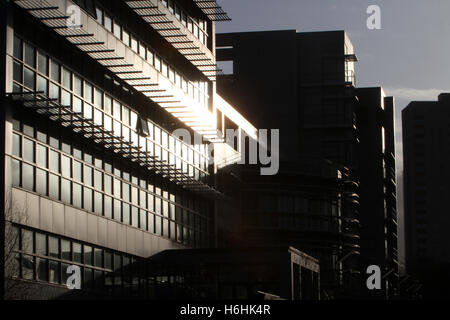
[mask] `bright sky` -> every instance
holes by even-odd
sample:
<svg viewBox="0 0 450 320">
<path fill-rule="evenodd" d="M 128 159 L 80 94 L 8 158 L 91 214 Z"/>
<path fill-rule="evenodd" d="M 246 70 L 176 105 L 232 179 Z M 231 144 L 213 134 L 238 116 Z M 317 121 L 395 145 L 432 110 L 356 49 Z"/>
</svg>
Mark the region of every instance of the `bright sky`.
<svg viewBox="0 0 450 320">
<path fill-rule="evenodd" d="M 411 100 L 436 100 L 439 93 L 446 91 L 450 93 L 450 0 L 283 0 L 219 0 L 218 2 L 234 21 L 217 23 L 217 33 L 253 31 L 295 29 L 299 32 L 333 30 L 346 30 L 355 48 L 359 61 L 356 65 L 356 79 L 358 87 L 383 86 L 387 95 L 393 95 L 396 99 L 397 154 L 398 170 L 402 171 L 401 132 L 401 111 Z M 378 5 L 381 10 L 381 30 L 368 30 L 366 22 L 369 16 L 366 12 L 369 5 Z M 403 222 L 402 204 L 399 208 L 400 213 L 399 222 Z M 403 233 L 401 229 L 398 235 L 402 238 Z M 399 188 L 403 184 L 399 182 Z M 403 194 L 399 194 L 401 200 Z"/>
</svg>

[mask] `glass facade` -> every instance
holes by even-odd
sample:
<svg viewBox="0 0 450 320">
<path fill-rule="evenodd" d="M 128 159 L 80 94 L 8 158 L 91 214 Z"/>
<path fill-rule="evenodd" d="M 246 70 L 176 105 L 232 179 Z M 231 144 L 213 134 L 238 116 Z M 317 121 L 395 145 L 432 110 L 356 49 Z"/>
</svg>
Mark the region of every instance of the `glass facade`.
<svg viewBox="0 0 450 320">
<path fill-rule="evenodd" d="M 190 246 L 199 247 L 208 246 L 210 227 L 210 202 L 189 192 L 135 163 L 131 165 L 120 156 L 104 148 L 97 149 L 77 133 L 62 127 L 55 126 L 55 122 L 26 113 L 18 107 L 14 109 L 11 163 L 13 185 L 77 208 L 85 210 Z M 189 145 L 175 138 L 152 121 L 141 119 L 136 111 L 102 90 L 40 50 L 15 37 L 13 88 L 15 92 L 40 91 L 64 105 L 68 106 L 98 126 L 102 126 L 133 145 L 180 170 L 198 180 L 207 178 L 208 162 L 206 145 Z M 138 121 L 145 122 L 148 135 L 138 134 Z"/>
<path fill-rule="evenodd" d="M 209 98 L 208 89 L 209 85 L 207 81 L 192 81 L 173 68 L 170 64 L 157 54 L 156 55 L 155 50 L 131 33 L 119 22 L 115 20 L 113 24 L 111 24 L 112 18 L 106 13 L 104 9 L 97 8 L 97 22 L 105 27 L 108 31 L 112 33 L 126 45 L 150 64 L 159 72 L 168 79 L 176 86 L 184 91 L 192 99 L 205 109 L 208 108 Z M 192 28 L 198 30 L 196 37 L 199 38 L 201 34 L 207 34 L 199 26 L 206 28 L 206 22 L 197 22 L 189 24 Z"/>
<path fill-rule="evenodd" d="M 24 60 L 22 51 L 17 49 L 14 62 L 14 75 L 13 87 L 15 92 L 32 91 L 38 90 L 66 106 L 71 106 L 74 112 L 80 113 L 87 119 L 91 120 L 97 125 L 102 126 L 107 130 L 113 132 L 115 136 L 123 138 L 150 155 L 158 158 L 179 169 L 184 173 L 198 180 L 203 179 L 208 175 L 208 148 L 206 144 L 196 145 L 188 145 L 175 137 L 150 120 L 144 120 L 149 133 L 146 137 L 139 134 L 138 120 L 140 119 L 138 113 L 131 108 L 95 86 L 56 61 L 39 51 L 39 60 L 46 66 L 50 60 L 50 73 L 46 67 L 36 68 L 29 65 Z M 23 48 L 22 40 L 15 36 L 16 46 Z M 33 50 L 34 58 L 29 60 L 35 61 L 37 50 Z M 43 68 L 48 73 L 40 73 Z"/>
<path fill-rule="evenodd" d="M 27 280 L 34 280 L 40 282 L 48 283 L 66 288 L 68 277 L 73 273 L 67 273 L 68 266 L 79 266 L 81 273 L 81 290 L 102 292 L 106 294 L 132 294 L 142 296 L 147 292 L 150 285 L 156 283 L 159 279 L 147 277 L 141 258 L 116 251 L 110 250 L 67 238 L 22 227 L 14 226 L 14 234 L 18 237 L 16 246 L 13 253 L 15 258 L 14 263 L 16 269 L 13 273 L 16 277 Z"/>
</svg>

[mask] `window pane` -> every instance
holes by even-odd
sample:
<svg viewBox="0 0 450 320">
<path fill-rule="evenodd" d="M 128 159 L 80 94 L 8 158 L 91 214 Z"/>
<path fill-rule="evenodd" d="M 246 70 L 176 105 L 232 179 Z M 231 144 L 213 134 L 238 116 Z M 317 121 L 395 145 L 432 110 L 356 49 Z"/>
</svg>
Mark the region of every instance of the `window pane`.
<svg viewBox="0 0 450 320">
<path fill-rule="evenodd" d="M 43 195 L 47 195 L 47 172 L 43 170 L 39 169 L 37 169 L 36 176 L 36 192 Z"/>
<path fill-rule="evenodd" d="M 38 280 L 47 282 L 48 280 L 48 261 L 45 259 L 36 258 L 37 270 L 37 278 Z"/>
<path fill-rule="evenodd" d="M 65 260 L 69 260 L 70 262 L 71 258 L 70 241 L 66 240 L 61 240 L 61 258 Z"/>
<path fill-rule="evenodd" d="M 85 82 L 84 93 L 84 97 L 87 101 L 92 102 L 92 87 L 89 83 Z"/>
<path fill-rule="evenodd" d="M 112 114 L 112 101 L 111 97 L 110 97 L 106 95 L 105 96 L 104 105 L 104 109 L 106 113 Z"/>
<path fill-rule="evenodd" d="M 97 192 L 95 192 L 94 205 L 94 209 L 95 213 L 100 214 L 100 216 L 103 212 L 103 196 L 101 193 Z"/>
<path fill-rule="evenodd" d="M 94 265 L 97 267 L 102 268 L 103 266 L 103 253 L 101 249 L 97 248 L 95 248 L 94 253 L 94 260 L 95 258 Z"/>
<path fill-rule="evenodd" d="M 21 39 L 16 36 L 14 36 L 14 49 L 13 53 L 14 57 L 19 58 L 17 59 L 22 59 L 22 47 L 23 43 Z"/>
<path fill-rule="evenodd" d="M 93 287 L 93 270 L 91 269 L 85 268 L 84 271 L 84 286 L 83 284 L 84 289 L 89 289 Z"/>
<path fill-rule="evenodd" d="M 121 221 L 121 216 L 122 212 L 121 207 L 121 201 L 117 200 L 114 199 L 114 219 L 117 221 Z"/>
<path fill-rule="evenodd" d="M 84 183 L 89 186 L 92 186 L 92 175 L 93 169 L 91 167 L 84 165 Z"/>
<path fill-rule="evenodd" d="M 92 265 L 92 247 L 84 245 L 84 263 L 88 265 Z"/>
<path fill-rule="evenodd" d="M 112 253 L 108 251 L 105 251 L 104 254 L 104 268 L 107 269 L 112 270 Z"/>
<path fill-rule="evenodd" d="M 35 90 L 35 72 L 27 68 L 24 68 L 24 85 L 29 88 L 33 90 Z"/>
<path fill-rule="evenodd" d="M 50 149 L 50 153 L 49 166 L 50 170 L 54 172 L 59 173 L 60 171 L 60 166 L 59 162 L 60 158 L 60 154 L 58 152 L 51 150 Z"/>
<path fill-rule="evenodd" d="M 73 178 L 78 181 L 81 182 L 82 180 L 82 165 L 81 163 L 77 161 L 73 161 Z"/>
<path fill-rule="evenodd" d="M 120 25 L 118 25 L 115 21 L 114 24 L 114 35 L 118 38 L 120 39 L 121 37 L 121 29 Z"/>
<path fill-rule="evenodd" d="M 22 83 L 22 65 L 19 63 L 15 61 L 14 60 L 13 71 L 13 80 L 18 81 L 16 82 Z"/>
<path fill-rule="evenodd" d="M 84 191 L 84 209 L 89 210 L 87 211 L 92 211 L 92 207 L 93 193 L 92 189 L 86 188 L 85 186 Z"/>
<path fill-rule="evenodd" d="M 139 226 L 139 212 L 138 208 L 133 206 L 132 208 L 132 212 L 131 223 L 133 227 L 138 228 Z"/>
<path fill-rule="evenodd" d="M 40 233 L 36 233 L 36 254 L 43 256 L 47 256 L 47 242 L 46 235 Z"/>
<path fill-rule="evenodd" d="M 78 76 L 74 75 L 74 82 L 73 89 L 74 93 L 80 96 L 82 96 L 82 80 Z"/>
<path fill-rule="evenodd" d="M 62 158 L 61 167 L 62 165 L 62 175 L 66 177 L 71 177 L 71 158 L 68 157 L 63 155 Z"/>
<path fill-rule="evenodd" d="M 93 118 L 92 111 L 93 111 L 92 106 L 88 104 L 84 104 L 84 109 L 83 116 L 87 119 L 91 120 Z"/>
<path fill-rule="evenodd" d="M 38 76 L 38 84 L 37 91 L 39 91 L 43 92 L 44 95 L 48 95 L 48 83 L 47 79 L 44 78 L 40 76 Z"/>
<path fill-rule="evenodd" d="M 147 230 L 147 212 L 143 210 L 140 210 L 140 222 L 139 227 L 143 230 Z"/>
<path fill-rule="evenodd" d="M 104 191 L 109 194 L 112 194 L 112 177 L 106 174 L 105 176 L 104 174 Z"/>
<path fill-rule="evenodd" d="M 25 255 L 23 255 L 22 260 L 22 275 L 24 279 L 29 280 L 33 280 L 34 278 L 34 257 Z"/>
<path fill-rule="evenodd" d="M 77 207 L 81 208 L 81 202 L 82 196 L 81 194 L 82 190 L 81 185 L 75 183 L 74 182 L 72 186 L 73 190 L 72 199 L 72 204 Z"/>
<path fill-rule="evenodd" d="M 65 106 L 72 106 L 72 96 L 68 91 L 64 90 L 62 90 L 62 105 Z"/>
<path fill-rule="evenodd" d="M 122 198 L 126 201 L 130 201 L 130 185 L 126 184 L 127 183 L 122 183 Z"/>
<path fill-rule="evenodd" d="M 51 79 L 59 83 L 60 81 L 60 68 L 59 64 L 52 60 L 51 63 L 51 73 L 50 75 Z"/>
<path fill-rule="evenodd" d="M 70 181 L 66 179 L 62 179 L 61 184 L 61 201 L 62 201 L 67 204 L 71 204 L 71 183 Z"/>
<path fill-rule="evenodd" d="M 95 91 L 94 98 L 94 105 L 98 108 L 103 109 L 103 93 L 99 90 L 96 88 L 93 90 Z"/>
<path fill-rule="evenodd" d="M 31 191 L 34 191 L 34 167 L 27 164 L 23 163 L 22 182 L 22 187 Z"/>
<path fill-rule="evenodd" d="M 105 217 L 110 218 L 112 218 L 112 199 L 111 197 L 105 196 L 104 199 L 104 213 Z"/>
<path fill-rule="evenodd" d="M 73 261 L 79 263 L 83 262 L 82 261 L 82 247 L 80 243 L 73 242 L 72 244 L 73 252 Z"/>
<path fill-rule="evenodd" d="M 103 175 L 101 171 L 95 170 L 94 185 L 96 190 L 102 190 L 103 188 Z"/>
<path fill-rule="evenodd" d="M 33 67 L 35 67 L 35 49 L 31 46 L 29 44 L 25 43 L 24 49 L 25 53 L 25 63 L 30 66 Z"/>
<path fill-rule="evenodd" d="M 104 25 L 107 30 L 111 32 L 112 32 L 112 19 L 108 16 L 105 14 L 104 19 Z"/>
<path fill-rule="evenodd" d="M 59 200 L 59 177 L 55 175 L 51 174 L 50 173 L 49 180 L 49 196 L 54 199 L 57 200 Z"/>
<path fill-rule="evenodd" d="M 59 258 L 59 239 L 55 237 L 50 236 L 48 237 L 49 247 L 49 255 L 50 257 Z"/>
<path fill-rule="evenodd" d="M 50 98 L 60 100 L 60 90 L 58 86 L 52 83 L 50 83 Z"/>
<path fill-rule="evenodd" d="M 59 283 L 60 274 L 60 270 L 59 263 L 54 261 L 49 261 L 49 281 L 52 283 Z"/>
<path fill-rule="evenodd" d="M 67 89 L 72 89 L 72 73 L 68 70 L 64 68 L 63 69 L 63 86 Z"/>
<path fill-rule="evenodd" d="M 12 145 L 12 154 L 19 157 L 21 156 L 21 136 L 17 134 L 13 134 Z"/>
<path fill-rule="evenodd" d="M 130 205 L 125 203 L 123 203 L 122 208 L 122 222 L 125 224 L 130 224 Z"/>
<path fill-rule="evenodd" d="M 12 159 L 11 161 L 12 171 L 12 182 L 14 186 L 20 186 L 20 162 L 16 160 Z"/>
</svg>

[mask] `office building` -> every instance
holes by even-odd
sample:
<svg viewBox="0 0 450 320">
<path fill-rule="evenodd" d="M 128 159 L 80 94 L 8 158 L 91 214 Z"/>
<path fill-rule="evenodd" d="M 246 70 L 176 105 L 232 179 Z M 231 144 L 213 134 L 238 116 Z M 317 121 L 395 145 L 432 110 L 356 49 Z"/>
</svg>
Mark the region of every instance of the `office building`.
<svg viewBox="0 0 450 320">
<path fill-rule="evenodd" d="M 214 247 L 216 243 L 216 201 L 223 196 L 215 187 L 214 175 L 220 164 L 239 157 L 239 147 L 232 149 L 216 129 L 233 128 L 254 136 L 256 129 L 216 94 L 215 22 L 230 19 L 215 1 L 179 1 L 153 0 L 131 1 L 25 0 L 2 2 L 1 39 L 2 73 L 2 160 L 2 205 L 6 218 L 2 225 L 2 249 L 7 253 L 2 268 L 7 298 L 57 298 L 67 293 L 67 269 L 73 265 L 81 268 L 82 282 L 80 295 L 86 292 L 155 298 L 153 287 L 163 280 L 138 271 L 139 261 L 167 249 L 201 248 Z M 175 129 L 182 129 L 191 135 L 192 140 L 182 139 Z M 213 159 L 208 156 L 212 143 L 217 147 Z"/>
<path fill-rule="evenodd" d="M 217 59 L 224 72 L 218 77 L 218 92 L 237 108 L 244 116 L 259 127 L 280 128 L 280 173 L 275 177 L 261 178 L 248 166 L 239 169 L 243 192 L 235 195 L 241 199 L 242 241 L 253 243 L 289 243 L 320 260 L 321 269 L 322 299 L 330 299 L 340 297 L 364 297 L 366 293 L 365 281 L 367 262 L 379 265 L 384 275 L 383 290 L 372 296 L 390 297 L 394 294 L 398 277 L 397 254 L 395 163 L 393 108 L 393 98 L 385 98 L 380 88 L 357 89 L 354 65 L 357 60 L 352 43 L 344 31 L 312 32 L 278 31 L 217 34 Z M 376 177 L 376 181 L 369 182 L 370 177 Z"/>
<path fill-rule="evenodd" d="M 360 193 L 361 251 L 361 264 L 366 266 L 375 265 L 380 266 L 383 282 L 383 290 L 379 291 L 364 290 L 367 295 L 380 298 L 398 295 L 399 268 L 398 263 L 398 250 L 396 196 L 394 105 L 394 99 L 385 95 L 382 88 L 376 88 L 357 88 L 356 93 L 359 103 L 356 114 L 359 141 L 358 178 L 360 185 Z"/>
<path fill-rule="evenodd" d="M 447 243 L 450 220 L 446 207 L 445 200 L 449 193 L 450 187 L 449 183 L 450 173 L 448 169 L 448 162 L 450 158 L 449 141 L 450 93 L 441 93 L 436 101 L 413 101 L 402 111 L 404 167 L 405 205 L 406 270 L 413 278 L 419 280 L 423 286 L 422 291 L 424 299 L 435 298 L 444 299 L 449 297 L 448 291 L 450 259 L 450 252 Z"/>
<path fill-rule="evenodd" d="M 259 177 L 256 169 L 248 166 L 238 168 L 239 178 L 236 184 L 242 181 L 238 195 L 242 204 L 240 212 L 242 241 L 257 244 L 270 243 L 284 245 L 289 244 L 319 259 L 321 267 L 321 298 L 330 299 L 346 296 L 357 290 L 361 282 L 358 264 L 359 249 L 358 182 L 352 168 L 355 153 L 347 154 L 345 150 L 355 148 L 357 144 L 354 109 L 352 103 L 354 84 L 352 75 L 354 56 L 352 46 L 344 32 L 298 33 L 294 30 L 281 31 L 217 34 L 217 58 L 224 73 L 218 77 L 218 92 L 259 128 L 280 128 L 280 171 L 275 177 Z M 328 103 L 322 105 L 322 99 Z"/>
</svg>

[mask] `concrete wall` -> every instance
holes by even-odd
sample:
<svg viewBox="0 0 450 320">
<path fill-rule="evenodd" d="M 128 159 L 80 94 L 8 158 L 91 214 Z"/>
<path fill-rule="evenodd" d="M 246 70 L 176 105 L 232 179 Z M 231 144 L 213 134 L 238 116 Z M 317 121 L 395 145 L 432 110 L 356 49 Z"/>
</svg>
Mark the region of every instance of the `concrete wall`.
<svg viewBox="0 0 450 320">
<path fill-rule="evenodd" d="M 148 257 L 163 250 L 172 249 L 181 249 L 185 247 L 172 241 L 127 225 L 122 224 L 116 221 L 63 204 L 17 188 L 12 188 L 11 196 L 12 200 L 13 218 L 13 222 L 22 224 L 27 226 L 92 244 L 142 257 Z"/>
</svg>

